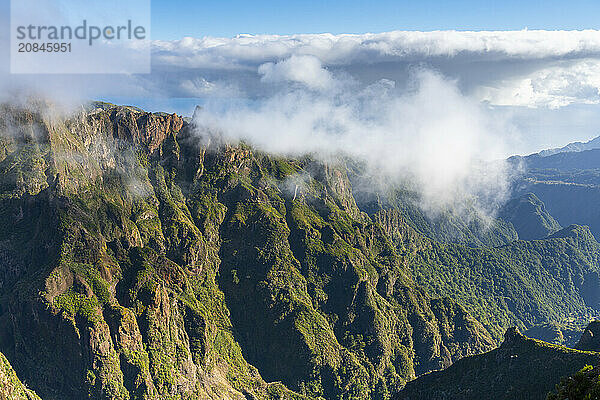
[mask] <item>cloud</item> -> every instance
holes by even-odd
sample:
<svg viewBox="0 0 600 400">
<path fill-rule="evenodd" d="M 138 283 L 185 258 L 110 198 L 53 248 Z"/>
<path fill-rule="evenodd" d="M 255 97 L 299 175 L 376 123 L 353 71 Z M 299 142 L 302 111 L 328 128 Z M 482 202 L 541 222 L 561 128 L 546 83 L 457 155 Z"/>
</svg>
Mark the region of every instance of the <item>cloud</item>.
<svg viewBox="0 0 600 400">
<path fill-rule="evenodd" d="M 476 97 L 495 105 L 512 106 L 539 107 L 559 108 L 572 104 L 600 104 L 600 60 L 592 59 L 585 59 L 574 62 L 561 62 L 535 71 L 527 75 L 510 78 L 502 81 L 494 87 L 480 86 L 476 91 Z"/>
<path fill-rule="evenodd" d="M 561 146 L 572 140 L 586 140 L 597 134 L 596 116 L 600 107 L 600 31 L 524 31 L 478 32 L 441 31 L 427 32 L 394 32 L 352 35 L 312 34 L 280 36 L 276 35 L 242 35 L 232 38 L 205 37 L 153 42 L 152 73 L 145 75 L 9 75 L 6 70 L 0 73 L 0 98 L 9 100 L 25 87 L 33 94 L 75 104 L 87 99 L 103 99 L 134 103 L 141 98 L 146 106 L 155 98 L 158 105 L 164 99 L 189 99 L 190 104 L 171 111 L 188 112 L 199 102 L 221 103 L 221 109 L 244 102 L 261 103 L 298 89 L 323 92 L 339 92 L 338 102 L 343 102 L 356 93 L 366 93 L 384 85 L 388 93 L 401 98 L 414 84 L 414 70 L 429 69 L 453 84 L 463 97 L 475 103 L 480 103 L 499 116 L 498 121 L 515 115 L 520 133 L 514 133 L 515 127 L 509 132 L 516 145 L 509 152 L 537 151 L 543 146 Z M 551 123 L 545 121 L 572 121 L 571 125 Z M 0 39 L 0 50 L 9 56 Z M 585 123 L 579 116 L 583 111 L 585 106 Z"/>
<path fill-rule="evenodd" d="M 479 57 L 485 59 L 502 58 L 525 59 L 545 59 L 555 57 L 579 57 L 600 54 L 600 33 L 594 30 L 580 31 L 482 31 L 478 32 L 446 31 L 419 32 L 415 31 L 399 31 L 376 34 L 337 35 L 327 34 L 304 34 L 284 36 L 272 35 L 240 35 L 234 38 L 187 38 L 177 41 L 155 41 L 157 59 L 171 64 L 178 58 L 177 64 L 200 68 L 212 68 L 226 66 L 230 69 L 243 69 L 275 59 L 285 59 L 295 55 L 310 55 L 316 57 L 326 65 L 339 66 L 362 63 L 367 64 L 404 60 L 416 61 L 436 57 Z"/>
<path fill-rule="evenodd" d="M 482 105 L 463 95 L 455 82 L 427 69 L 415 69 L 412 73 L 408 90 L 398 95 L 393 81 L 383 80 L 358 90 L 352 82 L 338 80 L 333 91 L 315 91 L 302 87 L 293 87 L 245 107 L 236 106 L 229 109 L 212 108 L 210 104 L 194 116 L 199 135 L 217 131 L 230 141 L 244 140 L 264 151 L 294 156 L 309 154 L 326 161 L 342 156 L 365 162 L 367 175 L 374 177 L 370 182 L 371 190 L 383 182 L 403 183 L 410 182 L 417 188 L 423 209 L 434 211 L 464 203 L 467 199 L 475 201 L 482 199 L 481 208 L 493 209 L 506 196 L 507 178 L 502 164 L 484 164 L 480 161 L 502 157 L 502 138 L 506 125 L 491 116 Z"/>
<path fill-rule="evenodd" d="M 293 55 L 287 59 L 274 63 L 271 62 L 260 65 L 257 72 L 262 76 L 260 81 L 264 82 L 275 83 L 289 81 L 303 84 L 312 89 L 327 89 L 331 88 L 334 82 L 330 72 L 323 68 L 320 60 L 313 56 L 301 56 Z"/>
<path fill-rule="evenodd" d="M 573 104 L 595 104 L 599 102 L 600 76 L 600 31 L 523 31 L 490 31 L 474 32 L 452 31 L 416 32 L 400 31 L 375 34 L 308 34 L 283 36 L 273 35 L 242 35 L 232 38 L 185 38 L 174 41 L 154 41 L 152 45 L 152 73 L 147 75 L 17 76 L 2 74 L 0 81 L 1 87 L 34 87 L 37 91 L 78 93 L 79 97 L 147 97 L 177 98 L 194 97 L 209 98 L 237 97 L 256 98 L 272 96 L 278 85 L 287 84 L 303 85 L 314 90 L 328 89 L 336 80 L 351 79 L 363 88 L 383 79 L 394 81 L 396 90 L 402 92 L 410 82 L 411 68 L 423 65 L 455 81 L 463 94 L 492 105 L 523 107 L 558 108 Z"/>
<path fill-rule="evenodd" d="M 304 84 L 313 89 L 326 87 L 331 84 L 331 76 L 345 75 L 366 86 L 383 79 L 396 81 L 398 90 L 403 90 L 410 78 L 410 69 L 417 65 L 424 65 L 456 80 L 463 93 L 494 105 L 556 108 L 571 104 L 588 104 L 598 102 L 600 47 L 600 32 L 595 30 L 577 31 L 524 31 L 473 32 L 451 31 L 415 32 L 400 31 L 375 34 L 348 35 L 312 34 L 282 36 L 272 35 L 241 35 L 234 38 L 187 38 L 177 41 L 155 41 L 153 54 L 155 65 L 161 68 L 198 74 L 208 80 L 225 80 L 233 83 L 249 97 L 272 95 L 270 89 L 260 84 L 287 81 Z"/>
<path fill-rule="evenodd" d="M 418 185 L 424 208 L 437 209 L 471 198 L 485 199 L 488 204 L 498 203 L 506 194 L 507 175 L 502 164 L 483 164 L 479 161 L 500 158 L 519 149 L 509 148 L 510 140 L 526 142 L 527 129 L 519 134 L 515 121 L 530 130 L 541 127 L 534 144 L 526 143 L 523 148 L 533 149 L 549 136 L 541 118 L 550 121 L 576 121 L 583 111 L 578 107 L 600 104 L 600 31 L 524 31 L 502 32 L 463 32 L 455 31 L 409 32 L 351 35 L 314 34 L 310 35 L 242 35 L 232 38 L 185 38 L 175 41 L 153 41 L 152 71 L 149 75 L 0 76 L 1 89 L 27 87 L 60 99 L 101 98 L 201 98 L 206 105 L 197 122 L 201 126 L 220 130 L 232 140 L 244 138 L 263 150 L 292 155 L 312 153 L 326 160 L 343 154 L 364 160 L 370 171 L 389 180 L 411 180 Z M 598 109 L 584 109 L 588 122 L 598 116 Z M 562 141 L 543 142 L 553 146 L 564 145 Z M 572 135 L 575 130 L 566 125 L 563 130 Z M 3 90 L 4 95 L 12 96 L 13 91 Z M 561 138 L 583 140 L 590 137 Z M 541 119 L 533 124 L 531 116 Z"/>
<path fill-rule="evenodd" d="M 201 77 L 194 77 L 196 78 L 184 79 L 180 83 L 181 94 L 187 97 L 194 97 L 198 98 L 205 97 L 235 97 L 240 95 L 237 87 L 230 85 L 225 82 L 218 81 L 210 82 Z"/>
</svg>

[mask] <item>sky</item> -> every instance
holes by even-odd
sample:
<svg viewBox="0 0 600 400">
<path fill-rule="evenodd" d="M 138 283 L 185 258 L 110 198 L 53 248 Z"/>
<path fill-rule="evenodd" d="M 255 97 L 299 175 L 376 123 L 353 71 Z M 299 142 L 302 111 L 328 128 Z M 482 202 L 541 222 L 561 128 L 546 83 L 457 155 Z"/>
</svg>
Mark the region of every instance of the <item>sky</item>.
<svg viewBox="0 0 600 400">
<path fill-rule="evenodd" d="M 186 36 L 198 37 L 207 36 L 219 36 L 230 37 L 240 33 L 260 34 L 331 33 L 373 33 L 397 30 L 520 30 L 525 28 L 553 30 L 557 29 L 572 30 L 600 28 L 600 2 L 592 0 L 537 0 L 529 1 L 505 0 L 499 1 L 463 0 L 447 1 L 443 0 L 399 1 L 388 0 L 378 1 L 351 0 L 347 1 L 317 1 L 313 0 L 299 1 L 246 1 L 242 0 L 224 1 L 153 0 L 153 35 L 154 39 L 173 40 Z"/>
<path fill-rule="evenodd" d="M 298 1 L 262 0 L 248 1 L 242 0 L 226 1 L 152 0 L 152 29 L 154 39 L 175 40 L 187 36 L 198 37 L 207 36 L 230 37 L 241 33 L 258 34 L 330 33 L 352 33 L 381 32 L 397 30 L 510 30 L 532 29 L 561 30 L 600 29 L 600 2 L 593 0 L 575 0 L 567 2 L 558 0 L 531 0 L 527 1 L 507 0 L 500 1 L 464 0 L 446 1 L 442 0 L 400 1 L 389 0 L 377 1 L 340 0 L 318 1 L 312 0 Z M 10 0 L 0 0 L 0 15 L 8 22 Z M 2 25 L 4 29 L 8 27 L 7 23 Z"/>
<path fill-rule="evenodd" d="M 244 110 L 243 123 L 260 123 L 278 118 L 281 129 L 296 130 L 301 137 L 308 138 L 319 121 L 286 119 L 297 111 L 291 99 L 322 105 L 340 120 L 336 127 L 328 127 L 329 131 L 346 130 L 349 136 L 357 129 L 400 129 L 394 120 L 394 112 L 410 113 L 413 119 L 433 117 L 425 102 L 422 110 L 407 109 L 407 99 L 421 99 L 420 92 L 436 97 L 429 84 L 433 81 L 439 91 L 457 94 L 447 97 L 465 107 L 454 107 L 456 113 L 475 112 L 483 125 L 503 142 L 501 155 L 523 154 L 576 141 L 588 140 L 600 134 L 600 11 L 599 1 L 431 1 L 232 1 L 210 2 L 152 0 L 152 72 L 148 74 L 72 74 L 12 75 L 8 73 L 9 1 L 0 0 L 0 50 L 4 64 L 0 65 L 0 90 L 6 96 L 24 88 L 63 100 L 99 99 L 122 104 L 133 104 L 152 111 L 176 112 L 190 116 L 198 103 L 210 112 L 207 117 L 233 128 L 224 118 L 232 119 L 231 110 Z M 288 104 L 290 109 L 279 108 L 272 116 L 263 104 Z M 362 109 L 382 97 L 379 113 Z"/>
</svg>

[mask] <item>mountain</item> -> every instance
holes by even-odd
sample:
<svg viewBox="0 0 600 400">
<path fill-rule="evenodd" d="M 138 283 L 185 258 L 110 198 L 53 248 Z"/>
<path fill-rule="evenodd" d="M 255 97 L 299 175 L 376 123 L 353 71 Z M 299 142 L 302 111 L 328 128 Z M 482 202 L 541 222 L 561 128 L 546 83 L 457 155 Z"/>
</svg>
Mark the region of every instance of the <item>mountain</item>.
<svg viewBox="0 0 600 400">
<path fill-rule="evenodd" d="M 508 159 L 513 164 L 522 163 L 527 169 L 534 170 L 542 170 L 547 169 L 563 171 L 582 170 L 594 170 L 600 168 L 600 161 L 598 157 L 600 153 L 600 148 L 578 152 L 573 152 L 559 153 L 548 156 L 542 156 L 535 154 L 523 157 L 517 155 Z"/>
<path fill-rule="evenodd" d="M 495 344 L 487 330 L 455 301 L 446 297 L 432 297 L 414 282 L 411 271 L 381 226 L 357 207 L 344 166 L 309 159 L 287 159 L 261 153 L 242 143 L 225 143 L 216 135 L 199 130 L 176 115 L 146 113 L 134 108 L 103 104 L 65 117 L 43 104 L 26 107 L 3 106 L 1 111 L 0 174 L 0 312 L 0 348 L 16 371 L 44 399 L 256 398 L 387 399 L 417 375 L 447 366 L 459 358 L 491 349 Z"/>
<path fill-rule="evenodd" d="M 502 247 L 474 249 L 458 245 L 430 242 L 426 251 L 417 251 L 407 261 L 414 274 L 416 282 L 423 286 L 432 296 L 450 297 L 457 300 L 476 318 L 481 321 L 498 341 L 506 328 L 515 325 L 523 329 L 549 322 L 565 322 L 574 317 L 586 321 L 597 314 L 600 309 L 600 282 L 598 278 L 600 270 L 600 247 L 586 227 L 570 226 L 542 240 L 530 241 L 518 241 Z"/>
<path fill-rule="evenodd" d="M 551 149 L 543 150 L 536 154 L 544 157 L 550 156 L 559 153 L 574 152 L 578 152 L 600 148 L 600 135 L 586 142 L 574 142 L 567 145 L 561 148 L 555 148 Z"/>
<path fill-rule="evenodd" d="M 433 400 L 471 400 L 487 399 L 510 400 L 543 400 L 561 378 L 575 373 L 589 364 L 596 365 L 600 364 L 600 353 L 585 352 L 554 345 L 525 337 L 517 329 L 513 328 L 506 331 L 504 342 L 500 347 L 488 353 L 464 358 L 443 371 L 432 372 L 408 383 L 405 389 L 395 399 L 402 400 L 428 399 Z M 560 396 L 556 399 L 565 399 Z"/>
<path fill-rule="evenodd" d="M 545 205 L 547 210 L 563 227 L 572 224 L 584 224 L 588 226 L 596 238 L 600 236 L 600 185 L 586 185 L 567 182 L 541 181 L 530 181 L 525 184 L 520 192 L 534 193 Z"/>
<path fill-rule="evenodd" d="M 523 332 L 525 336 L 538 339 L 550 343 L 577 349 L 576 345 L 580 339 L 585 327 L 583 326 L 584 321 L 576 319 L 569 319 L 558 322 L 554 321 L 535 325 Z"/>
<path fill-rule="evenodd" d="M 511 223 L 514 227 L 518 235 L 518 239 L 527 240 L 541 239 L 561 229 L 560 225 L 547 211 L 544 204 L 532 193 L 527 193 L 517 198 L 509 200 L 501 209 L 497 217 Z"/>
<path fill-rule="evenodd" d="M 323 161 L 309 156 L 290 158 L 262 152 L 242 142 L 231 142 L 174 114 L 148 113 L 136 108 L 98 103 L 64 116 L 49 105 L 41 102 L 18 106 L 0 105 L 0 348 L 16 375 L 43 399 L 392 399 L 408 382 L 431 371 L 447 368 L 465 358 L 495 349 L 508 326 L 531 327 L 587 321 L 600 314 L 600 246 L 586 227 L 573 225 L 532 241 L 520 240 L 514 223 L 452 212 L 431 219 L 411 198 L 413 193 L 396 188 L 366 196 L 357 183 L 361 174 L 348 159 Z M 541 203 L 531 196 L 508 211 L 506 217 L 556 229 Z"/>
<path fill-rule="evenodd" d="M 423 211 L 420 196 L 416 190 L 408 185 L 388 185 L 378 190 L 365 191 L 359 189 L 368 186 L 378 179 L 363 175 L 363 171 L 354 165 L 350 164 L 349 171 L 349 177 L 353 187 L 359 188 L 353 194 L 360 209 L 372 216 L 376 214 L 381 210 L 390 210 L 401 215 L 403 223 L 408 225 L 423 235 L 438 242 L 460 244 L 472 247 L 497 246 L 507 244 L 518 239 L 518 234 L 511 224 L 501 219 L 492 219 L 485 215 L 472 204 L 466 202 L 458 207 L 446 207 L 435 213 L 430 213 Z"/>
<path fill-rule="evenodd" d="M 473 233 L 477 230 L 468 229 L 465 220 L 478 224 L 477 214 L 468 215 L 461 220 L 457 214 L 447 214 L 439 217 L 439 226 L 411 201 L 411 192 L 405 189 L 372 194 L 370 199 L 362 192 L 355 194 L 357 205 L 382 226 L 411 271 L 417 283 L 434 297 L 448 297 L 456 300 L 484 325 L 498 343 L 507 327 L 516 326 L 524 330 L 554 324 L 559 332 L 552 341 L 573 346 L 584 328 L 582 324 L 600 313 L 597 293 L 600 289 L 597 279 L 600 271 L 600 247 L 587 227 L 573 225 L 558 231 L 560 227 L 535 195 L 528 194 L 507 203 L 499 213 L 500 219 L 492 222 L 486 232 L 492 245 L 485 246 L 478 240 L 484 237 Z M 445 236 L 447 226 L 454 226 L 463 236 Z M 539 329 L 529 332 L 537 338 L 548 338 L 547 332 Z M 512 222 L 521 230 L 521 234 L 535 236 L 525 238 L 542 240 L 520 240 Z M 504 232 L 515 232 L 512 240 Z M 357 186 L 362 189 L 365 185 L 359 181 Z M 474 240 L 480 243 L 474 246 Z"/>
<path fill-rule="evenodd" d="M 537 154 L 524 157 L 509 157 L 509 163 L 512 167 L 516 178 L 513 183 L 512 195 L 515 199 L 533 193 L 545 206 L 546 210 L 560 225 L 565 226 L 574 224 L 588 225 L 595 236 L 600 238 L 600 148 L 578 152 L 566 152 L 543 157 Z"/>
</svg>

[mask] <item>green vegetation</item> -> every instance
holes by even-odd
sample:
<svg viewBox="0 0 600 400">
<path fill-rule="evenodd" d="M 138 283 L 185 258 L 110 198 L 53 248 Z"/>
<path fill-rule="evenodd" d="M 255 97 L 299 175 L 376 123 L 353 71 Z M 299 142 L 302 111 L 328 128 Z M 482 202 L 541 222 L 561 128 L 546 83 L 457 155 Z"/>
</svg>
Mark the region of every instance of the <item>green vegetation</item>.
<svg viewBox="0 0 600 400">
<path fill-rule="evenodd" d="M 511 223 L 502 219 L 493 219 L 479 211 L 472 203 L 466 200 L 455 208 L 449 207 L 443 208 L 435 213 L 426 213 L 421 207 L 421 200 L 416 190 L 405 184 L 399 184 L 375 193 L 359 193 L 358 199 L 360 208 L 374 217 L 382 211 L 397 213 L 401 220 L 401 224 L 413 229 L 423 235 L 440 243 L 454 243 L 471 247 L 500 246 L 518 239 L 517 231 Z M 352 172 L 359 177 L 351 175 L 351 179 L 359 185 L 364 185 L 360 176 L 361 171 L 359 169 Z"/>
<path fill-rule="evenodd" d="M 40 400 L 40 398 L 31 390 L 26 387 L 18 378 L 5 356 L 0 352 L 0 399 L 7 400 Z"/>
<path fill-rule="evenodd" d="M 561 229 L 560 225 L 547 211 L 544 204 L 532 193 L 528 193 L 518 198 L 512 199 L 503 206 L 499 214 L 499 218 L 511 223 L 515 228 L 518 234 L 519 239 L 524 240 L 529 240 L 542 239 L 555 232 Z"/>
<path fill-rule="evenodd" d="M 598 280 L 600 247 L 587 228 L 574 226 L 562 230 L 544 240 L 534 241 L 519 241 L 494 249 L 474 249 L 456 245 L 430 244 L 427 250 L 417 252 L 410 262 L 418 283 L 422 285 L 435 296 L 451 297 L 466 307 L 468 311 L 486 326 L 495 338 L 499 338 L 505 329 L 515 325 L 523 329 L 554 321 L 568 321 L 574 314 L 584 321 L 591 318 L 599 307 L 600 284 Z"/>
<path fill-rule="evenodd" d="M 555 391 L 547 396 L 547 400 L 562 400 L 566 399 L 571 400 L 593 400 L 600 399 L 600 371 L 598 368 L 594 368 L 590 365 L 586 365 L 584 368 L 572 376 L 567 378 L 563 378 Z"/>
<path fill-rule="evenodd" d="M 47 121 L 34 110 L 3 108 L 0 127 L 20 127 L 2 138 L 0 158 L 0 280 L 0 349 L 26 382 L 44 399 L 391 399 L 414 377 L 448 366 L 465 357 L 493 349 L 505 328 L 512 325 L 528 328 L 573 316 L 586 317 L 598 309 L 598 244 L 584 227 L 570 227 L 537 242 L 517 241 L 513 224 L 497 220 L 488 231 L 484 221 L 465 222 L 451 212 L 436 222 L 426 219 L 420 210 L 399 199 L 375 206 L 356 201 L 351 184 L 352 172 L 342 163 L 276 157 L 213 137 L 203 137 L 177 116 L 103 103 L 69 119 Z M 502 246 L 495 248 L 471 248 L 485 244 Z"/>
<path fill-rule="evenodd" d="M 542 201 L 548 211 L 561 225 L 580 224 L 588 225 L 596 238 L 600 238 L 600 166 L 599 162 L 600 148 L 578 151 L 586 147 L 581 147 L 576 151 L 560 151 L 555 154 L 549 152 L 522 157 L 511 157 L 510 162 L 514 165 L 519 165 L 520 176 L 515 183 L 516 194 L 532 193 Z"/>
</svg>

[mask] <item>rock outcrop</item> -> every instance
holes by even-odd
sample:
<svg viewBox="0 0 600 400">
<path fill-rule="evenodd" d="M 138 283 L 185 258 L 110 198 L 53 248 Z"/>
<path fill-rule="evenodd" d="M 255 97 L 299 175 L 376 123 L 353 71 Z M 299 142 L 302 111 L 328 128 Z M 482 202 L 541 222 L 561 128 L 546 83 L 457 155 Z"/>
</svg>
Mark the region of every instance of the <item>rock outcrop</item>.
<svg viewBox="0 0 600 400">
<path fill-rule="evenodd" d="M 2 353 L 0 353 L 0 399 L 5 400 L 40 400 L 40 398 L 32 391 L 25 386 L 18 378 L 12 367 Z"/>
<path fill-rule="evenodd" d="M 572 226 L 537 242 L 511 241 L 517 233 L 500 223 L 486 234 L 480 225 L 459 224 L 459 231 L 479 243 L 506 244 L 497 248 L 477 249 L 427 238 L 418 227 L 437 229 L 435 224 L 418 223 L 418 208 L 407 211 L 394 204 L 371 206 L 357 200 L 350 169 L 344 160 L 317 160 L 308 156 L 296 159 L 263 153 L 243 143 L 232 143 L 177 116 L 102 103 L 70 115 L 61 115 L 45 105 L 0 108 L 0 349 L 17 375 L 44 399 L 391 399 L 410 381 L 433 370 L 448 369 L 419 378 L 403 392 L 435 396 L 438 387 L 458 398 L 533 398 L 559 377 L 597 360 L 598 355 L 573 351 L 524 338 L 515 330 L 508 331 L 502 347 L 478 358 L 468 357 L 493 349 L 508 325 L 528 327 L 567 315 L 593 313 L 598 302 L 598 259 L 600 247 L 587 228 Z M 455 214 L 439 227 L 448 227 L 460 218 Z M 469 390 L 457 389 L 448 376 Z"/>
</svg>

